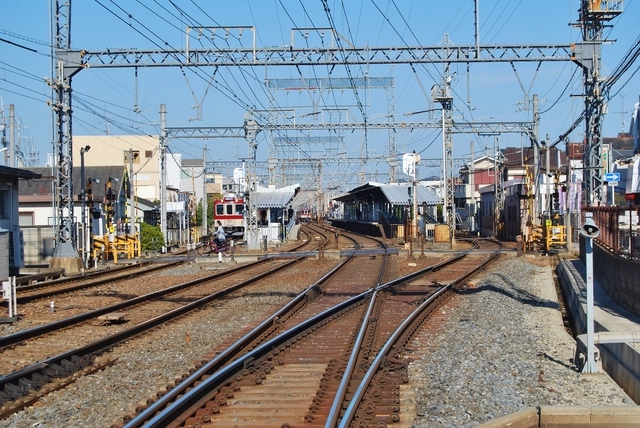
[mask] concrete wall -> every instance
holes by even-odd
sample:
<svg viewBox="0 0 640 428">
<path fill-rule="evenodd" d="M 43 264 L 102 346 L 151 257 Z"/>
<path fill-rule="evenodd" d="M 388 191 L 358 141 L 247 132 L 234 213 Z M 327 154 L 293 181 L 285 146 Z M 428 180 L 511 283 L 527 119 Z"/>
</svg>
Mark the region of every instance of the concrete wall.
<svg viewBox="0 0 640 428">
<path fill-rule="evenodd" d="M 606 428 L 611 427 L 640 427 L 640 408 L 636 407 L 600 406 L 589 407 L 585 406 L 541 406 L 537 408 L 528 408 L 513 414 L 479 425 L 478 428 L 500 428 L 504 427 L 515 428 L 534 428 L 543 427 L 547 428 L 576 427 Z"/>
<path fill-rule="evenodd" d="M 640 352 L 630 344 L 624 343 L 617 344 L 604 344 L 598 345 L 603 369 L 636 403 L 640 405 Z M 586 289 L 583 276 L 570 261 L 561 260 L 557 268 L 558 278 L 562 287 L 569 316 L 577 334 L 586 334 Z M 594 319 L 594 332 L 607 332 L 607 328 Z"/>
<path fill-rule="evenodd" d="M 54 250 L 54 234 L 52 226 L 27 226 L 22 227 L 25 244 L 25 266 L 42 265 L 48 265 Z"/>
<path fill-rule="evenodd" d="M 596 243 L 593 250 L 593 261 L 594 277 L 603 287 L 615 302 L 635 315 L 640 317 L 640 262 L 619 257 L 614 255 Z M 584 238 L 580 238 L 580 247 L 581 261 L 585 264 L 584 255 Z"/>
</svg>

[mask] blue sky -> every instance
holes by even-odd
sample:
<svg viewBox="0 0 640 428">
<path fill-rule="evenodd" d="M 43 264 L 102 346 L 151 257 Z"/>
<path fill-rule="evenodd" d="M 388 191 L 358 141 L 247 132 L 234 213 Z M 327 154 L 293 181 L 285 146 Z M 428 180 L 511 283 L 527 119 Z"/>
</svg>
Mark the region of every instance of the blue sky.
<svg viewBox="0 0 640 428">
<path fill-rule="evenodd" d="M 446 33 L 452 45 L 474 44 L 474 1 L 452 0 L 447 2 L 396 0 L 327 0 L 331 22 L 321 0 L 238 0 L 234 1 L 174 0 L 74 0 L 72 8 L 72 47 L 92 51 L 108 48 L 154 49 L 163 46 L 185 48 L 185 26 L 256 26 L 256 47 L 296 45 L 318 46 L 328 42 L 312 31 L 306 39 L 290 28 L 334 26 L 343 37 L 342 43 L 357 46 L 440 46 Z M 136 134 L 158 135 L 159 104 L 167 104 L 167 126 L 242 126 L 246 107 L 291 109 L 299 105 L 298 115 L 313 112 L 309 104 L 315 100 L 324 117 L 348 110 L 352 120 L 380 121 L 388 114 L 388 95 L 382 90 L 359 91 L 357 98 L 352 90 L 334 91 L 321 96 L 301 91 L 277 92 L 270 104 L 264 82 L 266 78 L 299 78 L 296 67 L 221 68 L 216 74 L 214 86 L 207 90 L 212 69 L 140 68 L 136 85 L 133 68 L 81 70 L 72 80 L 75 97 L 73 135 Z M 582 74 L 571 62 L 543 63 L 536 73 L 537 63 L 516 63 L 517 76 L 509 64 L 499 63 L 467 65 L 453 65 L 454 121 L 532 121 L 531 109 L 525 109 L 523 87 L 529 96 L 539 94 L 541 115 L 541 139 L 548 133 L 552 139 L 565 132 L 582 111 Z M 47 0 L 1 1 L 0 30 L 0 40 L 0 95 L 7 116 L 9 103 L 15 105 L 25 146 L 31 141 L 42 165 L 51 151 L 51 114 L 46 102 L 51 93 L 43 78 L 51 76 L 49 5 Z M 576 21 L 579 1 L 485 1 L 479 0 L 481 45 L 547 44 L 564 45 L 581 40 L 579 30 L 568 24 Z M 394 103 L 397 120 L 431 120 L 427 113 L 408 115 L 429 109 L 428 90 L 442 78 L 442 65 L 415 65 L 415 73 L 408 65 L 337 68 L 331 72 L 333 77 L 395 77 Z M 604 34 L 616 42 L 603 47 L 603 76 L 613 70 L 639 35 L 640 0 L 626 0 L 623 13 Z M 358 168 L 371 180 L 388 169 L 380 159 L 388 150 L 388 131 L 342 132 L 341 155 L 351 158 L 365 156 L 375 159 Z M 640 73 L 631 76 L 638 68 L 637 61 L 611 91 L 620 93 L 611 99 L 602 134 L 609 137 L 628 129 L 630 113 L 640 94 Z M 191 140 L 171 141 L 171 150 L 188 158 L 201 157 L 203 144 L 208 144 L 210 160 L 232 160 L 248 156 L 245 140 Z M 442 145 L 439 129 L 400 131 L 396 134 L 397 153 L 418 151 L 424 159 L 441 159 Z M 454 158 L 468 157 L 472 140 L 476 154 L 493 146 L 494 137 L 454 135 Z M 234 31 L 229 39 L 217 38 L 218 46 L 250 46 L 252 34 L 245 32 L 240 40 Z M 301 67 L 303 77 L 325 78 L 330 70 L 325 66 Z M 528 144 L 518 134 L 500 135 L 500 147 Z M 260 133 L 258 161 L 268 158 L 267 133 Z M 580 141 L 585 128 L 581 125 L 569 136 L 572 141 Z M 437 167 L 422 166 L 421 176 L 439 173 Z M 200 122 L 194 105 L 203 100 Z M 316 156 L 313 148 L 300 156 Z"/>
</svg>

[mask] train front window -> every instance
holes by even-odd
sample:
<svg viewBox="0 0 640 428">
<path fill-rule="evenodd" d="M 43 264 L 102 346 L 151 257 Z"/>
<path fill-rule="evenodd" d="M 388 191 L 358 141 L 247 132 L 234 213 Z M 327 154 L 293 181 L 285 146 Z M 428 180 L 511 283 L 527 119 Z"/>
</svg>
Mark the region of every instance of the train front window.
<svg viewBox="0 0 640 428">
<path fill-rule="evenodd" d="M 242 204 L 236 204 L 235 206 L 236 214 L 242 214 L 244 210 L 244 205 Z"/>
<path fill-rule="evenodd" d="M 224 213 L 224 205 L 220 204 L 217 204 L 216 207 L 216 215 L 223 215 Z"/>
<path fill-rule="evenodd" d="M 233 205 L 231 204 L 227 204 L 226 207 L 226 214 L 228 215 L 232 215 L 233 213 Z"/>
</svg>

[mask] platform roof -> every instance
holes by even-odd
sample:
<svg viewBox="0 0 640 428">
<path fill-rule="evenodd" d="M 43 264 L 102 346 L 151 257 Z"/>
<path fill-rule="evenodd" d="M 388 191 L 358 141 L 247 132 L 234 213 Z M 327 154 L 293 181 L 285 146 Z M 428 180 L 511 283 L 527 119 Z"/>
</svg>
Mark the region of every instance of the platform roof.
<svg viewBox="0 0 640 428">
<path fill-rule="evenodd" d="M 279 208 L 286 207 L 292 200 L 295 195 L 294 189 L 289 191 L 283 191 L 261 192 L 254 193 L 256 200 L 256 204 L 258 208 Z"/>
<path fill-rule="evenodd" d="M 410 195 L 407 189 L 413 185 L 407 183 L 397 184 L 386 184 L 370 182 L 366 184 L 353 189 L 345 194 L 334 199 L 341 202 L 353 201 L 358 199 L 367 200 L 367 196 L 372 195 L 383 195 L 391 205 L 405 205 L 409 204 Z M 418 204 L 436 205 L 442 202 L 440 198 L 430 189 L 422 185 L 417 185 L 418 200 Z"/>
</svg>

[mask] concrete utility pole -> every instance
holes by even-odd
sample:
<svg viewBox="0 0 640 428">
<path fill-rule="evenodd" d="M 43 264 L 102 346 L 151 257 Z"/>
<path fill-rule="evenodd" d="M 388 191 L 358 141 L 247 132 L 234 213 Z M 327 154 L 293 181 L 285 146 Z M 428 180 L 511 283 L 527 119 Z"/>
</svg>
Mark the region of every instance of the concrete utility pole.
<svg viewBox="0 0 640 428">
<path fill-rule="evenodd" d="M 256 210 L 257 212 L 257 201 L 256 192 L 258 184 L 257 180 L 256 161 L 257 143 L 256 138 L 260 129 L 253 116 L 253 112 L 249 111 L 245 119 L 244 128 L 245 133 L 249 148 L 249 170 L 247 175 L 248 183 L 248 190 L 249 202 L 248 207 L 249 213 L 245 216 L 246 220 L 245 239 L 249 250 L 258 250 L 260 247 Z"/>
<path fill-rule="evenodd" d="M 538 94 L 534 94 L 532 102 L 533 104 L 533 108 L 534 126 L 532 140 L 532 147 L 534 155 L 534 169 L 533 173 L 534 193 L 534 207 L 532 215 L 533 217 L 532 221 L 534 225 L 539 225 L 542 211 L 542 202 L 540 196 L 540 153 L 540 144 L 538 136 L 539 134 L 539 120 L 540 122 L 538 106 L 539 102 Z"/>
<path fill-rule="evenodd" d="M 203 237 L 208 235 L 208 211 L 207 188 L 207 181 L 206 177 L 207 167 L 207 149 L 206 144 L 203 149 L 203 188 L 202 211 L 202 235 Z"/>
<path fill-rule="evenodd" d="M 167 239 L 167 210 L 166 187 L 166 183 L 167 179 L 166 174 L 166 115 L 166 105 L 161 103 L 160 110 L 160 127 L 161 131 L 160 140 L 160 159 L 161 163 L 160 167 L 161 171 L 160 178 L 161 208 L 161 231 L 164 238 L 165 246 L 168 244 Z"/>
<path fill-rule="evenodd" d="M 15 125 L 15 111 L 14 104 L 9 104 L 9 112 L 10 134 L 10 161 L 9 166 L 14 167 L 15 169 L 16 165 L 15 159 L 16 153 L 16 148 Z"/>
<path fill-rule="evenodd" d="M 130 196 L 129 200 L 130 204 L 130 236 L 136 236 L 135 221 L 135 217 L 134 194 L 134 185 L 133 162 L 133 150 L 134 149 L 130 148 L 129 153 L 129 165 L 130 169 L 129 176 L 129 190 Z"/>
<path fill-rule="evenodd" d="M 593 220 L 593 212 L 585 213 L 586 220 L 580 231 L 581 235 L 585 238 L 585 254 L 586 276 L 586 318 L 587 340 L 587 352 L 586 361 L 581 372 L 585 373 L 599 373 L 599 368 L 595 360 L 594 325 L 594 294 L 593 271 L 593 240 L 599 236 L 600 231 Z"/>
<path fill-rule="evenodd" d="M 551 190 L 550 181 L 551 177 L 550 164 L 550 138 L 549 134 L 546 135 L 545 156 L 546 161 L 545 172 L 546 198 L 546 205 L 547 219 L 551 219 L 552 204 L 551 201 Z"/>
<path fill-rule="evenodd" d="M 82 264 L 83 268 L 88 268 L 89 250 L 90 252 L 89 246 L 88 231 L 86 219 L 86 187 L 84 161 L 84 154 L 90 150 L 90 146 L 88 145 L 80 148 L 81 159 L 81 224 L 83 248 L 82 257 Z"/>
<path fill-rule="evenodd" d="M 470 232 L 476 232 L 475 217 L 476 210 L 475 193 L 475 176 L 474 178 L 475 170 L 474 147 L 474 142 L 472 139 L 470 142 L 470 146 L 471 160 L 469 168 L 469 181 L 471 196 L 469 215 L 470 221 Z"/>
</svg>

